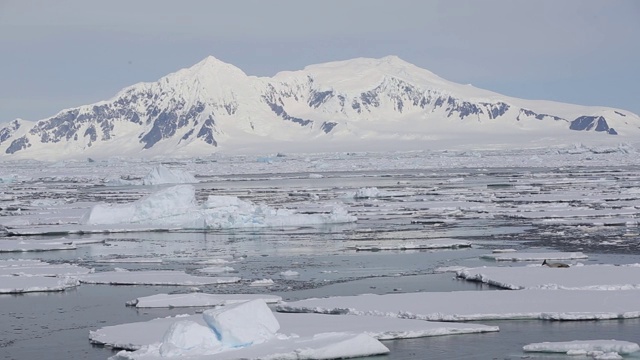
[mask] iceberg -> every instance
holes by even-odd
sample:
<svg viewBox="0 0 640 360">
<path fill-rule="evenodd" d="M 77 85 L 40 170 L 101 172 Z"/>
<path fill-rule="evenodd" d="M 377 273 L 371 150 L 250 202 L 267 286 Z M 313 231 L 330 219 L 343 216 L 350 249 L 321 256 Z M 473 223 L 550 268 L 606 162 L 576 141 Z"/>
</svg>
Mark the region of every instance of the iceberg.
<svg viewBox="0 0 640 360">
<path fill-rule="evenodd" d="M 338 223 L 355 222 L 357 218 L 348 214 L 342 206 L 335 205 L 330 213 L 302 214 L 286 209 L 275 209 L 266 205 L 256 205 L 233 196 L 211 196 L 201 205 L 196 204 L 195 189 L 192 185 L 179 185 L 160 190 L 132 203 L 124 204 L 97 204 L 81 218 L 81 223 L 85 225 L 120 225 L 135 224 L 160 229 L 217 229 L 271 227 L 289 227 L 307 225 L 319 225 L 331 223 Z"/>
</svg>

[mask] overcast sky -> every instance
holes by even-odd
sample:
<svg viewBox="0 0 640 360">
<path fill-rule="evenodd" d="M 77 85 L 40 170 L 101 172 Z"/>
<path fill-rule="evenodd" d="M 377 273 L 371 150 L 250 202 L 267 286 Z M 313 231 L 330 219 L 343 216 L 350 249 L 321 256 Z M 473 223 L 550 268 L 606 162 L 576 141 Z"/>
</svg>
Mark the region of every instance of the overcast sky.
<svg viewBox="0 0 640 360">
<path fill-rule="evenodd" d="M 270 76 L 282 70 L 296 70 L 310 64 L 360 57 L 379 57 L 395 55 L 450 80 L 517 97 L 616 107 L 640 112 L 640 1 L 543 0 L 533 1 L 496 0 L 474 1 L 378 0 L 270 1 L 108 0 L 98 1 L 76 0 L 0 0 L 0 122 L 21 118 L 36 120 L 53 115 L 62 109 L 108 99 L 123 87 L 142 81 L 154 81 L 169 73 L 194 64 L 209 54 L 237 66 L 249 75 Z"/>
</svg>

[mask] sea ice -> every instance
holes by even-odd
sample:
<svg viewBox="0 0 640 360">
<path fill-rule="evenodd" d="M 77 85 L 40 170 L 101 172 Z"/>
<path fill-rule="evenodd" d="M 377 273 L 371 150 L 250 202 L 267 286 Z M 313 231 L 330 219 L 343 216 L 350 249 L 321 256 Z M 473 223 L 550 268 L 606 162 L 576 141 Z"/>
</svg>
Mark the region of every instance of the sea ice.
<svg viewBox="0 0 640 360">
<path fill-rule="evenodd" d="M 265 286 L 269 286 L 274 285 L 274 281 L 271 279 L 258 279 L 260 280 L 255 280 L 250 283 L 249 286 L 256 287 Z"/>
<path fill-rule="evenodd" d="M 226 266 L 213 266 L 209 267 L 197 269 L 198 272 L 212 274 L 218 273 L 231 272 L 235 271 L 236 270 L 232 267 Z"/>
<path fill-rule="evenodd" d="M 474 291 L 430 292 L 377 295 L 370 294 L 312 299 L 283 303 L 276 307 L 278 311 L 293 312 L 310 312 L 328 314 L 372 315 L 436 321 L 463 321 L 505 319 L 591 320 L 600 319 L 635 318 L 640 317 L 640 304 L 637 300 L 640 295 L 639 291 L 598 291 L 584 290 L 578 294 L 571 290 L 522 290 L 518 291 Z"/>
<path fill-rule="evenodd" d="M 414 250 L 437 249 L 459 248 L 470 247 L 472 243 L 466 240 L 448 239 L 432 239 L 419 242 L 407 242 L 395 243 L 392 245 L 381 244 L 371 245 L 360 245 L 349 247 L 350 249 L 354 249 L 357 251 L 377 251 L 400 250 Z"/>
<path fill-rule="evenodd" d="M 31 265 L 27 264 L 8 266 L 0 266 L 0 276 L 18 276 L 22 277 L 31 276 L 61 277 L 68 276 L 74 276 L 88 274 L 93 272 L 93 269 L 85 268 L 72 264 L 57 264 L 35 263 Z"/>
<path fill-rule="evenodd" d="M 619 354 L 629 354 L 640 351 L 640 346 L 636 343 L 626 341 L 612 340 L 586 340 L 584 341 L 552 342 L 533 343 L 524 346 L 522 350 L 529 352 L 539 352 L 566 353 L 572 355 L 576 355 L 581 354 L 585 355 L 591 352 L 616 353 Z"/>
<path fill-rule="evenodd" d="M 81 283 L 96 284 L 127 285 L 167 285 L 186 286 L 215 284 L 234 283 L 242 280 L 238 277 L 207 277 L 190 275 L 180 271 L 109 271 L 90 274 L 78 277 Z"/>
<path fill-rule="evenodd" d="M 157 294 L 144 297 L 140 297 L 127 303 L 129 305 L 133 305 L 139 308 L 164 308 L 187 307 L 209 307 L 227 305 L 251 300 L 260 299 L 267 303 L 278 303 L 283 299 L 279 296 L 262 294 L 217 294 L 195 293 L 189 293 L 187 294 Z"/>
<path fill-rule="evenodd" d="M 78 282 L 75 278 L 69 277 L 57 278 L 59 277 L 29 276 L 0 276 L 0 294 L 8 294 L 34 292 L 44 292 L 61 291 L 78 286 Z"/>
<path fill-rule="evenodd" d="M 568 268 L 552 268 L 544 266 L 509 267 L 489 267 L 467 268 L 457 272 L 457 276 L 466 280 L 482 282 L 508 289 L 556 289 L 579 290 L 627 290 L 640 289 L 640 266 L 626 265 L 621 266 L 605 265 L 586 265 L 584 266 L 572 266 Z"/>
<path fill-rule="evenodd" d="M 26 241 L 17 239 L 15 240 L 11 239 L 9 240 L 0 240 L 0 253 L 5 252 L 37 252 L 44 251 L 67 250 L 73 250 L 78 248 L 72 244 L 56 243 L 48 243 L 32 241 Z"/>
<path fill-rule="evenodd" d="M 482 255 L 481 258 L 490 259 L 496 261 L 539 261 L 541 262 L 545 260 L 562 260 L 585 259 L 589 257 L 581 252 L 549 252 L 541 253 L 511 252 L 509 253 L 497 253 Z"/>
</svg>

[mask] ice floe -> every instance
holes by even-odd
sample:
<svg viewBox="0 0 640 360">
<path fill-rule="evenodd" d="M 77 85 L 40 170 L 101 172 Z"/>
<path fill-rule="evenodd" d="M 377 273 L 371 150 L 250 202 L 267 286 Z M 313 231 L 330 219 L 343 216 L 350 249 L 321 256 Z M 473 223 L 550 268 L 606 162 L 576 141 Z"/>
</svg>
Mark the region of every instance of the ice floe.
<svg viewBox="0 0 640 360">
<path fill-rule="evenodd" d="M 26 264 L 18 266 L 1 266 L 5 262 L 0 262 L 0 276 L 18 276 L 22 277 L 29 276 L 45 276 L 50 277 L 61 276 L 59 277 L 68 276 L 74 276 L 88 274 L 94 271 L 91 269 L 72 264 L 55 264 L 39 263 L 30 265 Z"/>
<path fill-rule="evenodd" d="M 386 317 L 365 316 L 361 317 L 314 314 L 303 314 L 273 313 L 281 327 L 276 338 L 293 338 L 297 337 L 308 338 L 318 334 L 327 333 L 344 333 L 355 334 L 364 333 L 379 340 L 386 340 L 448 335 L 494 332 L 498 331 L 499 327 L 476 324 L 441 322 L 436 322 Z M 162 341 L 164 335 L 174 323 L 181 321 L 190 321 L 202 325 L 207 325 L 201 314 L 196 314 L 154 319 L 146 322 L 138 322 L 104 327 L 90 332 L 89 338 L 92 342 L 122 349 L 135 350 L 154 343 Z"/>
<path fill-rule="evenodd" d="M 378 295 L 370 294 L 312 299 L 283 303 L 277 306 L 277 311 L 294 312 L 311 312 L 328 314 L 372 315 L 436 321 L 463 321 L 505 319 L 591 320 L 602 319 L 640 318 L 640 304 L 637 300 L 640 295 L 639 291 L 618 291 L 614 292 L 585 290 L 578 294 L 571 290 L 521 290 L 519 291 L 474 291 L 432 292 Z M 576 295 L 580 300 L 576 302 Z"/>
<path fill-rule="evenodd" d="M 275 282 L 271 279 L 257 279 L 259 280 L 255 280 L 250 283 L 249 286 L 256 287 L 267 286 L 271 286 L 275 284 Z"/>
<path fill-rule="evenodd" d="M 179 185 L 159 190 L 146 197 L 132 203 L 124 204 L 97 204 L 82 218 L 81 222 L 86 225 L 110 225 L 133 224 L 150 226 L 165 229 L 183 228 L 192 229 L 215 229 L 265 227 L 280 227 L 352 222 L 358 219 L 350 214 L 341 206 L 335 204 L 329 213 L 303 214 L 286 209 L 276 209 L 266 205 L 256 205 L 233 196 L 211 196 L 201 205 L 197 204 L 193 185 Z"/>
<path fill-rule="evenodd" d="M 182 317 L 173 318 L 173 322 L 166 322 L 167 329 L 162 336 L 162 341 L 144 345 L 134 352 L 122 351 L 112 358 L 117 359 L 181 358 L 188 356 L 195 358 L 205 358 L 213 356 L 217 359 L 275 358 L 310 359 L 334 359 L 387 353 L 389 350 L 377 340 L 363 333 L 358 334 L 338 333 L 315 333 L 311 336 L 302 337 L 298 334 L 289 335 L 277 332 L 281 329 L 280 323 L 264 301 L 258 299 L 205 311 L 202 315 L 193 320 Z M 90 339 L 94 342 L 104 343 L 104 331 L 90 332 Z M 154 325 L 153 332 L 162 331 L 162 327 Z M 128 332 L 120 325 L 118 335 Z M 145 333 L 146 340 L 149 341 L 149 333 Z M 151 322 L 142 325 L 148 328 Z"/>
<path fill-rule="evenodd" d="M 504 267 L 487 267 L 469 268 L 458 271 L 457 276 L 467 280 L 481 282 L 508 289 L 556 289 L 579 290 L 629 290 L 640 289 L 640 268 L 637 264 L 620 266 L 608 265 L 595 265 L 573 266 L 566 268 L 552 268 L 544 266 Z"/>
<path fill-rule="evenodd" d="M 575 340 L 577 341 L 559 342 L 550 342 L 534 343 L 526 345 L 522 348 L 526 352 L 564 353 L 568 355 L 582 355 L 591 356 L 597 359 L 622 359 L 621 355 L 626 355 L 640 351 L 640 346 L 636 343 L 626 341 L 612 340 Z"/>
<path fill-rule="evenodd" d="M 0 260 L 0 293 L 14 293 L 37 292 L 60 291 L 77 286 L 79 283 L 76 278 L 79 275 L 93 273 L 93 269 L 84 268 L 73 264 L 51 264 L 37 260 L 20 260 L 10 259 L 8 260 Z"/>
<path fill-rule="evenodd" d="M 530 252 L 532 253 L 520 252 L 512 252 L 508 253 L 495 253 L 483 255 L 481 257 L 486 259 L 490 259 L 496 261 L 533 261 L 556 260 L 568 260 L 585 259 L 589 257 L 581 252 L 550 252 L 538 253 Z"/>
<path fill-rule="evenodd" d="M 426 241 L 416 242 L 396 242 L 392 244 L 375 244 L 359 245 L 348 247 L 350 249 L 354 249 L 357 251 L 379 251 L 402 250 L 423 250 L 436 249 L 459 248 L 471 247 L 472 243 L 466 240 L 448 239 L 431 239 Z"/>
<path fill-rule="evenodd" d="M 186 294 L 157 294 L 149 296 L 136 298 L 126 304 L 140 308 L 165 308 L 188 307 L 209 307 L 227 305 L 251 300 L 260 299 L 267 303 L 278 303 L 283 299 L 277 295 L 255 294 L 218 294 L 196 293 L 190 293 Z"/>
<path fill-rule="evenodd" d="M 61 291 L 78 286 L 78 282 L 75 278 L 69 277 L 64 277 L 60 278 L 56 277 L 32 276 L 0 276 L 0 294 L 12 294 L 32 292 L 50 292 Z"/>
<path fill-rule="evenodd" d="M 240 282 L 240 277 L 215 277 L 195 276 L 187 274 L 181 271 L 124 271 L 115 271 L 101 272 L 80 276 L 79 279 L 82 283 L 97 284 L 126 285 L 168 285 L 183 286 L 204 285 L 231 283 Z"/>
<path fill-rule="evenodd" d="M 161 259 L 155 258 L 151 258 L 133 257 L 129 258 L 123 257 L 123 258 L 101 259 L 94 260 L 99 263 L 161 263 L 164 261 Z"/>
<path fill-rule="evenodd" d="M 68 250 L 72 250 L 77 249 L 77 246 L 73 244 L 61 243 L 49 243 L 34 241 L 16 240 L 11 239 L 7 240 L 0 240 L 0 252 L 38 252 L 45 251 Z"/>
<path fill-rule="evenodd" d="M 197 269 L 198 272 L 212 274 L 219 273 L 232 272 L 236 270 L 232 267 L 228 266 L 213 266 L 209 267 Z"/>
</svg>

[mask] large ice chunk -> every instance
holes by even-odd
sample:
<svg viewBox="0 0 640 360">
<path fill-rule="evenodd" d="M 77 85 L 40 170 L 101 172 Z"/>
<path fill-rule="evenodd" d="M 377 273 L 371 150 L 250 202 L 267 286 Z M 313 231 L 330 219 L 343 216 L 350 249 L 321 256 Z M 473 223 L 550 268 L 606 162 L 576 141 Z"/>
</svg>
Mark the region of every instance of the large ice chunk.
<svg viewBox="0 0 640 360">
<path fill-rule="evenodd" d="M 265 342 L 274 337 L 280 326 L 272 311 L 263 300 L 258 299 L 247 302 L 228 306 L 217 309 L 208 310 L 204 312 L 203 317 L 205 321 L 215 332 L 224 346 L 231 347 L 242 347 Z"/>
<path fill-rule="evenodd" d="M 155 227 L 159 229 L 188 228 L 217 228 L 275 227 L 354 222 L 357 218 L 349 214 L 343 207 L 336 205 L 332 208 L 330 213 L 303 214 L 287 209 L 276 209 L 266 205 L 258 205 L 230 196 L 210 196 L 204 204 L 200 205 L 196 203 L 194 186 L 188 185 L 179 185 L 158 191 L 133 203 L 117 205 L 103 204 L 96 205 L 82 218 L 81 222 L 86 225 L 140 224 Z"/>
<path fill-rule="evenodd" d="M 204 326 L 193 321 L 184 320 L 173 323 L 165 334 L 161 345 L 159 349 L 160 354 L 164 357 L 173 357 L 193 355 L 199 355 L 219 352 L 222 346 L 215 333 L 211 328 Z"/>
<path fill-rule="evenodd" d="M 83 218 L 81 222 L 88 225 L 105 224 L 121 224 L 132 223 L 153 224 L 158 222 L 162 222 L 172 224 L 188 222 L 196 210 L 195 197 L 195 190 L 193 186 L 189 185 L 180 185 L 160 190 L 150 195 L 135 202 L 128 204 L 115 205 L 109 204 L 99 204 L 94 206 Z"/>
</svg>

